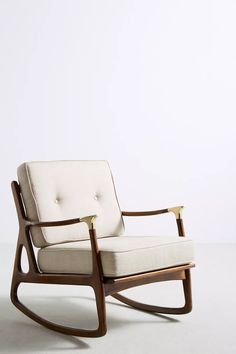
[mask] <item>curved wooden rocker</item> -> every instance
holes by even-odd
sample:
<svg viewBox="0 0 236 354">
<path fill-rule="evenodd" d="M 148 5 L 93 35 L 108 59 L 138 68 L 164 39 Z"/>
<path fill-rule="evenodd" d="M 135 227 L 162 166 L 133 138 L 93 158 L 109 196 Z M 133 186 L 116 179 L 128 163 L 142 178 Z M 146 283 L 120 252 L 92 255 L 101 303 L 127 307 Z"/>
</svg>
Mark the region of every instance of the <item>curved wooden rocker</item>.
<svg viewBox="0 0 236 354">
<path fill-rule="evenodd" d="M 69 327 L 54 323 L 41 317 L 35 313 L 23 304 L 18 298 L 17 291 L 19 284 L 12 289 L 11 295 L 11 299 L 13 303 L 20 311 L 33 320 L 38 323 L 49 329 L 53 330 L 60 333 L 76 336 L 87 337 L 99 337 L 105 335 L 107 330 L 105 316 L 105 304 L 103 304 L 98 296 L 96 298 L 98 314 L 99 325 L 97 329 L 93 330 L 88 330 Z M 104 306 L 104 312 L 100 310 Z"/>
<path fill-rule="evenodd" d="M 123 303 L 130 306 L 142 311 L 149 312 L 165 314 L 185 314 L 191 312 L 192 308 L 191 291 L 190 275 L 190 271 L 186 269 L 185 273 L 187 278 L 183 280 L 183 287 L 184 291 L 185 303 L 183 307 L 177 308 L 164 307 L 152 305 L 141 303 L 126 297 L 118 293 L 114 294 L 111 296 Z"/>
<path fill-rule="evenodd" d="M 19 223 L 19 234 L 16 252 L 11 291 L 11 298 L 12 302 L 20 311 L 33 320 L 49 329 L 62 333 L 75 336 L 88 337 L 97 337 L 105 335 L 107 330 L 105 301 L 105 297 L 110 295 L 116 299 L 130 306 L 143 311 L 170 314 L 184 314 L 190 312 L 192 308 L 190 270 L 195 265 L 191 263 L 164 269 L 138 274 L 114 278 L 108 277 L 104 277 L 100 254 L 96 236 L 95 221 L 96 217 L 94 215 L 82 218 L 76 218 L 67 220 L 42 222 L 38 221 L 30 221 L 26 214 L 23 198 L 19 184 L 13 180 L 12 187 Z M 98 319 L 98 328 L 93 330 L 74 328 L 54 323 L 39 316 L 24 305 L 18 298 L 18 288 L 21 283 L 36 283 L 53 284 L 76 285 L 85 285 L 93 288 L 95 295 Z M 34 228 L 52 227 L 70 225 L 80 223 L 86 223 L 88 228 L 91 246 L 93 270 L 91 274 L 82 274 L 44 273 L 40 271 L 36 260 L 31 239 L 31 229 Z M 185 305 L 180 308 L 174 308 L 154 306 L 137 302 L 118 293 L 121 291 L 133 287 L 150 283 L 171 280 L 182 280 L 185 299 Z M 181 216 L 181 211 L 182 207 L 171 208 L 147 212 L 122 212 L 122 216 L 135 216 L 156 215 L 171 212 L 175 213 L 179 235 L 184 237 L 184 231 Z M 25 248 L 28 260 L 29 270 L 26 274 L 23 272 L 21 264 L 22 252 L 23 248 Z"/>
</svg>

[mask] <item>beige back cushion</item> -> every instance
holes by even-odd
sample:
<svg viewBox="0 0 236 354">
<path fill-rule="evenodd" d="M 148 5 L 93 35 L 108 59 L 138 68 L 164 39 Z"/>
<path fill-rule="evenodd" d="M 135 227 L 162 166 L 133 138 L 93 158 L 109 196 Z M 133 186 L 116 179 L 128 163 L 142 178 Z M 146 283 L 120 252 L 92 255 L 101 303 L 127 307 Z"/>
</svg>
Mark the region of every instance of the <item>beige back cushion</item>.
<svg viewBox="0 0 236 354">
<path fill-rule="evenodd" d="M 115 191 L 113 180 L 109 166 L 106 161 L 50 161 L 46 162 L 28 162 L 21 165 L 17 170 L 19 182 L 27 215 L 30 220 L 39 221 L 54 221 L 87 216 L 94 214 L 98 216 L 96 224 L 97 233 L 97 237 L 116 236 L 123 234 L 124 226 Z M 42 247 L 52 244 L 77 240 L 89 239 L 89 234 L 85 223 L 61 227 L 39 228 L 33 227 L 31 231 L 33 242 L 36 247 Z"/>
</svg>

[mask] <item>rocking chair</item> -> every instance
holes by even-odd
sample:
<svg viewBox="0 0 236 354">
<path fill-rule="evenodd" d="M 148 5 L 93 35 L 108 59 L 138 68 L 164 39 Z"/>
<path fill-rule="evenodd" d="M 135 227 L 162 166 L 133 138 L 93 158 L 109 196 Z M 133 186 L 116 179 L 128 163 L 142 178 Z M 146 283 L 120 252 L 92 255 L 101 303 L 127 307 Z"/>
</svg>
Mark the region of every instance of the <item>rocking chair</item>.
<svg viewBox="0 0 236 354">
<path fill-rule="evenodd" d="M 47 328 L 69 335 L 89 337 L 97 337 L 105 335 L 107 329 L 106 318 L 105 297 L 109 295 L 128 305 L 141 310 L 158 313 L 171 314 L 184 314 L 190 312 L 192 308 L 190 274 L 190 268 L 194 267 L 193 258 L 193 242 L 189 239 L 184 237 L 184 230 L 181 216 L 182 206 L 150 211 L 129 212 L 120 210 L 109 165 L 106 161 L 54 161 L 50 162 L 31 162 L 22 164 L 18 169 L 18 182 L 12 181 L 12 189 L 19 221 L 19 232 L 11 290 L 11 299 L 14 305 L 27 316 Z M 93 288 L 95 295 L 98 319 L 98 328 L 94 330 L 74 328 L 51 322 L 41 317 L 25 306 L 18 298 L 18 288 L 21 283 L 65 284 L 70 285 L 85 285 Z M 140 285 L 171 280 L 182 280 L 185 302 L 183 307 L 174 308 L 155 306 L 137 302 L 121 295 L 120 291 Z M 138 217 L 164 214 L 173 213 L 176 219 L 179 237 L 149 236 L 122 236 L 124 229 L 123 217 Z M 29 270 L 26 274 L 22 268 L 21 261 L 23 248 L 25 248 L 29 266 Z M 33 246 L 38 249 L 36 253 Z"/>
</svg>

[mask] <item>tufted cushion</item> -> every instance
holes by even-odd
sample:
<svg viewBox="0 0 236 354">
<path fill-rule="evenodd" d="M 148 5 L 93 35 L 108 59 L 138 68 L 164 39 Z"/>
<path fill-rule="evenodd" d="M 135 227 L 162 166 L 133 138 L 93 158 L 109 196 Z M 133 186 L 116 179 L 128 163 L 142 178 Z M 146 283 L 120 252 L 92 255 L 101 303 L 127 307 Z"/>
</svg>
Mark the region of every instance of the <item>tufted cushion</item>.
<svg viewBox="0 0 236 354">
<path fill-rule="evenodd" d="M 100 251 L 104 275 L 108 277 L 116 277 L 130 275 L 185 264 L 192 262 L 194 258 L 193 253 L 193 242 L 189 239 L 183 237 L 151 236 L 122 236 L 118 237 L 103 238 L 98 240 L 98 246 Z M 41 271 L 47 273 L 67 273 L 90 274 L 92 270 L 92 258 L 90 241 L 82 241 L 78 242 L 73 242 L 46 247 L 38 251 L 38 261 Z"/>
<path fill-rule="evenodd" d="M 94 214 L 98 216 L 96 225 L 97 233 L 97 237 L 116 236 L 122 234 L 124 226 L 115 191 L 112 177 L 108 163 L 105 161 L 51 161 L 47 162 L 27 162 L 18 167 L 18 177 L 27 215 L 31 220 L 40 221 L 53 221 L 81 217 Z M 43 228 L 32 228 L 31 232 L 33 240 L 35 246 L 42 247 L 53 244 L 75 240 L 89 239 L 88 231 L 85 223 L 61 227 Z"/>
</svg>

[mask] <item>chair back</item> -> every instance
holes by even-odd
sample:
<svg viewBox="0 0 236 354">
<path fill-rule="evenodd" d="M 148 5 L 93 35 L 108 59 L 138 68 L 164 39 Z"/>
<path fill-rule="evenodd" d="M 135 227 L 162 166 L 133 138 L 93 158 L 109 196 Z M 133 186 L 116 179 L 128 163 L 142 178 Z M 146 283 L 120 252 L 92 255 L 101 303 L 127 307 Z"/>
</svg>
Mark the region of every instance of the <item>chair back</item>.
<svg viewBox="0 0 236 354">
<path fill-rule="evenodd" d="M 93 215 L 97 215 L 96 227 L 97 237 L 118 236 L 122 234 L 124 230 L 123 220 L 117 199 L 113 180 L 109 166 L 106 161 L 46 161 L 42 162 L 26 162 L 19 166 L 17 171 L 22 197 L 26 212 L 28 218 L 33 221 L 51 221 L 62 220 Z M 66 226 L 42 228 L 32 227 L 31 232 L 33 242 L 36 247 L 44 247 L 51 244 L 80 240 L 89 239 L 88 229 L 85 223 Z"/>
</svg>

